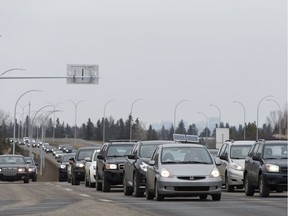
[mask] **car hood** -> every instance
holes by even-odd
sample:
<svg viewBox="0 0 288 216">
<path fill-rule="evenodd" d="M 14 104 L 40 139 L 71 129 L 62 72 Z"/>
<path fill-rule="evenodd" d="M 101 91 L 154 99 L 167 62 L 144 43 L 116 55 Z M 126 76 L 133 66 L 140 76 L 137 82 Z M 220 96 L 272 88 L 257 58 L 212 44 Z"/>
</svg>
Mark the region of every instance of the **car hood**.
<svg viewBox="0 0 288 216">
<path fill-rule="evenodd" d="M 205 176 L 210 175 L 212 171 L 215 166 L 214 164 L 170 164 L 163 166 L 163 167 L 174 175 L 177 176 Z"/>
<path fill-rule="evenodd" d="M 6 167 L 10 168 L 25 167 L 29 167 L 25 164 L 0 164 L 0 168 Z"/>
<path fill-rule="evenodd" d="M 108 157 L 106 161 L 106 162 L 111 163 L 124 163 L 126 161 L 126 157 Z"/>
<path fill-rule="evenodd" d="M 286 167 L 287 165 L 287 159 L 265 159 L 265 163 L 268 164 L 268 163 L 271 164 L 278 165 L 282 167 Z"/>
<path fill-rule="evenodd" d="M 244 167 L 245 163 L 245 159 L 231 159 L 232 162 L 236 163 L 242 167 Z"/>
</svg>

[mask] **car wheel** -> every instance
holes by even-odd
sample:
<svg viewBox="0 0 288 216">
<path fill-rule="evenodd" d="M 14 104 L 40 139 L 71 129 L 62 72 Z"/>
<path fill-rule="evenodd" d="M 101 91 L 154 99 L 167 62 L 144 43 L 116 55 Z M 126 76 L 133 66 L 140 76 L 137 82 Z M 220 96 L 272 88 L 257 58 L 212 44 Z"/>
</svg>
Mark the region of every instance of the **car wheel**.
<svg viewBox="0 0 288 216">
<path fill-rule="evenodd" d="M 227 173 L 225 176 L 225 187 L 227 192 L 233 192 L 234 190 L 234 186 L 233 186 L 229 184 Z"/>
<path fill-rule="evenodd" d="M 123 176 L 123 185 L 124 195 L 128 195 L 126 196 L 131 195 L 132 195 L 133 191 L 133 188 L 127 185 L 127 181 L 125 177 L 125 173 Z"/>
<path fill-rule="evenodd" d="M 29 177 L 24 178 L 24 182 L 23 180 L 24 183 L 29 183 Z"/>
<path fill-rule="evenodd" d="M 86 173 L 85 171 L 85 187 L 88 187 L 89 185 L 89 184 Z"/>
<path fill-rule="evenodd" d="M 200 200 L 206 200 L 208 196 L 209 195 L 203 194 L 198 196 L 200 197 Z"/>
<path fill-rule="evenodd" d="M 144 192 L 140 190 L 139 181 L 139 177 L 138 179 L 136 172 L 133 176 L 133 188 L 134 196 L 137 197 L 142 197 L 144 196 Z"/>
<path fill-rule="evenodd" d="M 110 192 L 111 188 L 111 186 L 109 182 L 107 182 L 107 181 L 104 176 L 104 179 L 102 181 L 102 191 L 105 192 Z"/>
<path fill-rule="evenodd" d="M 220 201 L 221 199 L 221 194 L 212 194 L 211 197 L 212 195 L 212 200 L 215 201 Z"/>
<path fill-rule="evenodd" d="M 261 174 L 259 178 L 259 193 L 261 197 L 268 197 L 270 193 L 270 189 L 265 183 L 263 175 Z"/>
<path fill-rule="evenodd" d="M 32 178 L 32 182 L 37 182 L 37 175 L 34 175 Z"/>
<path fill-rule="evenodd" d="M 254 187 L 250 185 L 248 178 L 248 174 L 246 174 L 244 178 L 244 189 L 246 196 L 253 196 L 255 192 L 255 188 Z"/>
<path fill-rule="evenodd" d="M 68 176 L 67 178 L 67 182 L 70 183 L 71 183 L 71 177 Z"/>
<path fill-rule="evenodd" d="M 96 189 L 97 191 L 101 191 L 102 189 L 102 182 L 100 182 L 98 173 L 96 170 Z"/>
<path fill-rule="evenodd" d="M 147 201 L 148 200 L 152 200 L 154 198 L 154 194 L 150 192 L 149 191 L 146 186 L 146 192 L 145 190 L 146 196 Z"/>
<path fill-rule="evenodd" d="M 72 185 L 78 185 L 81 183 L 79 181 L 73 173 L 72 175 L 72 177 L 71 181 Z"/>
<path fill-rule="evenodd" d="M 157 201 L 163 201 L 164 200 L 164 196 L 160 194 L 159 193 L 159 186 L 157 182 L 155 182 L 155 197 Z"/>
</svg>

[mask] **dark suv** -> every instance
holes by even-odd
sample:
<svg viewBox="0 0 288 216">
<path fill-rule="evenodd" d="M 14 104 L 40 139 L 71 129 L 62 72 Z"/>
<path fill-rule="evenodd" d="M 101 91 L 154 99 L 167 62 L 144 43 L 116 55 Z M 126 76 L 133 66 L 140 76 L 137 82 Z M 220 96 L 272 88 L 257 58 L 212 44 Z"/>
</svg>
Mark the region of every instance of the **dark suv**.
<svg viewBox="0 0 288 216">
<path fill-rule="evenodd" d="M 113 142 L 104 143 L 97 157 L 96 176 L 96 190 L 106 192 L 110 191 L 112 185 L 123 185 L 123 171 L 124 163 L 126 159 L 125 158 L 131 151 L 135 142 L 124 141 L 118 142 L 113 141 Z"/>
<path fill-rule="evenodd" d="M 140 197 L 144 196 L 146 180 L 145 176 L 146 174 L 148 163 L 153 153 L 158 145 L 163 144 L 171 143 L 175 144 L 175 141 L 159 140 L 155 140 L 151 141 L 139 141 L 135 144 L 131 154 L 128 155 L 124 164 L 123 185 L 125 195 L 132 195 L 132 194 L 136 197 Z"/>
<path fill-rule="evenodd" d="M 279 192 L 287 191 L 287 141 L 280 140 L 276 140 L 266 141 L 262 140 L 257 142 L 251 147 L 245 160 L 244 181 L 245 194 L 248 196 L 254 196 L 255 189 L 259 188 L 259 193 L 261 197 L 265 197 L 269 196 L 271 190 L 275 190 Z"/>
<path fill-rule="evenodd" d="M 85 164 L 84 166 L 85 159 L 86 157 L 90 157 L 93 154 L 94 150 L 100 149 L 100 147 L 82 147 L 77 150 L 77 151 L 75 158 L 71 158 L 72 163 L 71 164 L 71 184 L 74 185 L 79 185 L 80 183 L 80 181 L 84 181 L 85 179 Z"/>
</svg>

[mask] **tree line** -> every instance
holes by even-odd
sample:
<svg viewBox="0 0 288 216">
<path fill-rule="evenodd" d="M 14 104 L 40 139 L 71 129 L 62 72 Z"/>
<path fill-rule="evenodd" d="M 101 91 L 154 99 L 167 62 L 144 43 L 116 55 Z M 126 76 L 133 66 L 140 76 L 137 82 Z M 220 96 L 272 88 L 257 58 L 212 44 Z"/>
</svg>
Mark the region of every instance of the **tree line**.
<svg viewBox="0 0 288 216">
<path fill-rule="evenodd" d="M 63 122 L 61 123 L 58 117 L 54 123 L 51 118 L 50 118 L 44 126 L 45 136 L 50 137 L 60 138 L 74 138 L 76 129 L 76 134 L 77 138 L 81 138 L 87 140 L 91 140 L 100 141 L 104 140 L 103 136 L 104 126 L 105 128 L 105 141 L 119 139 L 129 139 L 132 130 L 132 139 L 139 140 L 153 140 L 157 139 L 172 140 L 174 133 L 179 134 L 197 135 L 202 138 L 211 137 L 216 137 L 216 128 L 229 128 L 230 138 L 236 140 L 243 139 L 244 129 L 243 125 L 234 126 L 221 122 L 219 126 L 216 123 L 214 130 L 210 131 L 207 127 L 200 132 L 194 123 L 189 125 L 186 127 L 182 119 L 174 130 L 173 124 L 168 128 L 163 127 L 159 130 L 155 130 L 150 124 L 147 129 L 144 124 L 137 118 L 134 120 L 130 114 L 125 121 L 122 117 L 118 120 L 114 120 L 113 117 L 99 119 L 96 123 L 93 123 L 90 118 L 79 127 L 71 126 Z M 258 130 L 259 138 L 264 139 L 273 139 L 281 137 L 287 138 L 287 110 L 283 113 L 271 112 L 270 116 L 267 117 L 266 122 Z M 9 137 L 13 137 L 14 124 L 9 119 L 7 115 L 0 111 L 0 118 L 1 122 L 0 129 L 0 140 Z M 257 127 L 256 122 L 247 122 L 245 130 L 247 140 L 255 140 Z M 16 122 L 16 129 L 17 133 L 16 137 L 28 136 L 28 127 L 24 128 L 25 125 L 29 125 L 29 119 L 27 115 L 25 122 L 22 125 Z M 38 126 L 33 129 L 33 137 L 42 137 L 42 127 Z"/>
</svg>

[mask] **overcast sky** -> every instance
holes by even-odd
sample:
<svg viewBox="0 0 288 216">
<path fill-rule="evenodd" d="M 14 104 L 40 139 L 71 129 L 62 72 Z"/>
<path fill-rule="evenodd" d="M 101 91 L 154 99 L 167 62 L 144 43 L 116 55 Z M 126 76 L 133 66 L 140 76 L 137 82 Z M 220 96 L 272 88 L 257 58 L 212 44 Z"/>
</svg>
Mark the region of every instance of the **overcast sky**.
<svg viewBox="0 0 288 216">
<path fill-rule="evenodd" d="M 220 109 L 221 121 L 233 125 L 243 124 L 244 109 L 240 105 L 232 101 L 239 101 L 244 105 L 246 112 L 246 122 L 254 122 L 257 118 L 257 107 L 259 103 L 259 124 L 263 124 L 270 112 L 279 110 L 277 103 L 281 106 L 282 112 L 287 103 L 287 0 L 101 0 L 0 0 L 0 73 L 13 68 L 24 68 L 25 71 L 11 71 L 2 76 L 41 76 L 62 77 L 67 75 L 67 64 L 90 64 L 99 65 L 100 85 L 90 84 L 66 84 L 66 79 L 12 80 L 0 79 L 0 109 L 10 114 L 12 119 L 15 104 L 20 95 L 29 90 L 39 89 L 44 92 L 31 92 L 23 96 L 18 102 L 24 107 L 24 112 L 28 112 L 28 104 L 30 100 L 32 112 L 50 103 L 58 104 L 57 109 L 63 110 L 55 115 L 63 122 L 74 125 L 74 106 L 69 100 L 76 102 L 85 100 L 78 105 L 77 125 L 87 122 L 89 117 L 94 123 L 103 116 L 104 104 L 111 99 L 115 100 L 106 106 L 106 117 L 111 116 L 115 119 L 127 119 L 134 101 L 141 97 L 133 106 L 133 116 L 148 125 L 165 121 L 174 121 L 174 111 L 177 103 L 182 100 L 190 100 L 180 104 L 176 110 L 176 121 L 183 119 L 189 123 L 205 122 L 205 117 L 197 112 L 203 112 L 208 118 L 220 116 L 217 107 L 208 105 L 214 104 Z M 259 101 L 267 95 L 273 95 L 275 101 Z M 22 115 L 23 109 L 19 106 L 17 110 L 17 118 Z"/>
</svg>

